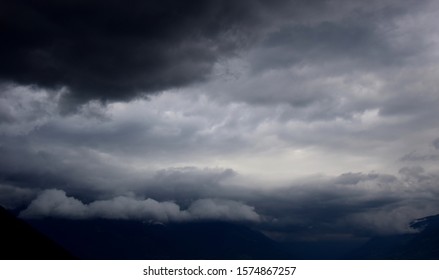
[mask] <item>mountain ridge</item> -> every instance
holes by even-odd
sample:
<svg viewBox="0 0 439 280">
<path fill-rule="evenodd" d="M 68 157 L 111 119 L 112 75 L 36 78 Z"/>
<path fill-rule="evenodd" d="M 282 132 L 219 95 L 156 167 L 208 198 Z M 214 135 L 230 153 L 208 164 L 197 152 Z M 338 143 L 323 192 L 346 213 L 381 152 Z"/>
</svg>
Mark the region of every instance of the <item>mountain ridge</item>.
<svg viewBox="0 0 439 280">
<path fill-rule="evenodd" d="M 371 238 L 368 242 L 346 257 L 354 259 L 380 259 L 423 260 L 439 260 L 439 215 L 433 215 L 411 221 L 410 225 L 413 229 L 417 229 L 418 233 L 383 236 Z"/>
<path fill-rule="evenodd" d="M 76 259 L 73 255 L 61 246 L 25 222 L 17 217 L 1 206 L 0 207 L 0 259 L 7 260 L 24 260 L 26 259 L 37 260 Z"/>
<path fill-rule="evenodd" d="M 259 232 L 242 225 L 226 222 L 212 221 L 160 224 L 148 223 L 137 221 L 100 219 L 90 220 L 75 220 L 57 219 L 27 220 L 30 224 L 61 244 L 82 259 L 291 259 L 295 257 L 278 243 Z"/>
</svg>

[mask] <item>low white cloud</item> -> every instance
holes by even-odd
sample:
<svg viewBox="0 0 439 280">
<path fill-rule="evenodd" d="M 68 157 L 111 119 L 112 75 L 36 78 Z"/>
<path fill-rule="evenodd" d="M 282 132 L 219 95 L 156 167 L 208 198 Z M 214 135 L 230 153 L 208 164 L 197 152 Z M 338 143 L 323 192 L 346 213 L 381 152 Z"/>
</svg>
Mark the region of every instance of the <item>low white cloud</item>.
<svg viewBox="0 0 439 280">
<path fill-rule="evenodd" d="M 178 204 L 171 202 L 159 202 L 152 199 L 138 200 L 134 198 L 120 196 L 109 200 L 95 201 L 86 206 L 89 212 L 88 217 L 93 218 L 124 219 L 153 220 L 163 222 L 185 220 L 190 217 L 186 212 L 181 210 Z"/>
<path fill-rule="evenodd" d="M 142 220 L 164 222 L 181 221 L 204 220 L 248 221 L 256 222 L 260 220 L 260 216 L 256 213 L 254 208 L 240 202 L 230 200 L 212 199 L 202 199 L 194 201 L 187 210 L 182 210 L 179 205 L 173 202 L 159 202 L 153 199 L 141 199 L 125 196 L 119 196 L 109 200 L 101 200 L 86 204 L 75 198 L 67 196 L 63 190 L 51 189 L 44 191 L 24 210 L 19 215 L 24 218 L 34 218 L 53 217 L 79 219 L 101 218 L 112 219 L 127 219 Z"/>
<path fill-rule="evenodd" d="M 20 217 L 37 217 L 52 216 L 66 218 L 84 218 L 88 216 L 88 210 L 87 206 L 80 201 L 72 197 L 67 197 L 65 191 L 54 189 L 43 191 L 37 198 L 33 200 L 27 208 L 20 213 Z"/>
</svg>

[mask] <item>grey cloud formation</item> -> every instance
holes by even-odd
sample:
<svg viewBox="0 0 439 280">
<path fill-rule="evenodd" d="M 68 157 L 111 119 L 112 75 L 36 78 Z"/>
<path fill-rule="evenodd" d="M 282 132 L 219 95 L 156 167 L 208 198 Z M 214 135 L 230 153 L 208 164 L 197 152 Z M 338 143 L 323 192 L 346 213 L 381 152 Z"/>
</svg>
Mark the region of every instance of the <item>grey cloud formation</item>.
<svg viewBox="0 0 439 280">
<path fill-rule="evenodd" d="M 294 113 L 291 117 L 309 122 L 340 118 L 350 120 L 371 110 L 378 110 L 380 117 L 388 117 L 402 114 L 421 115 L 432 111 L 433 106 L 438 106 L 435 96 L 436 50 L 437 39 L 435 12 L 439 9 L 435 1 L 427 1 L 420 5 L 413 6 L 411 1 L 386 1 L 369 5 L 362 5 L 354 1 L 352 6 L 342 1 L 328 1 L 340 4 L 340 12 L 330 11 L 335 16 L 327 18 L 314 17 L 314 23 L 298 22 L 288 22 L 267 35 L 261 43 L 249 51 L 237 64 L 242 68 L 234 69 L 236 78 L 214 84 L 218 98 L 237 100 L 263 106 L 270 104 L 290 104 Z"/>
<path fill-rule="evenodd" d="M 29 87 L 21 86 L 17 87 L 9 85 L 0 85 L 0 135 L 23 135 L 27 134 L 36 128 L 45 123 L 55 115 L 57 114 L 58 108 L 57 102 L 59 98 L 59 95 L 43 90 L 36 90 Z"/>
<path fill-rule="evenodd" d="M 60 2 L 4 1 L 0 4 L 0 31 L 5 43 L 0 46 L 0 155 L 0 204 L 15 209 L 28 208 L 21 214 L 28 217 L 52 216 L 81 219 L 89 218 L 148 219 L 164 222 L 200 219 L 220 219 L 258 222 L 256 227 L 275 236 L 287 238 L 316 238 L 356 237 L 407 232 L 409 220 L 438 213 L 438 114 L 439 34 L 437 27 L 438 2 L 434 1 L 287 1 L 209 1 L 185 3 L 178 1 L 132 1 L 121 6 L 117 2 L 91 1 Z M 63 111 L 64 102 L 77 107 L 67 115 Z"/>
<path fill-rule="evenodd" d="M 237 173 L 229 168 L 202 168 L 191 166 L 160 168 L 150 166 L 156 162 L 163 165 L 160 154 L 156 156 L 157 151 L 148 152 L 149 147 L 126 147 L 127 143 L 120 143 L 118 139 L 107 139 L 111 142 L 108 147 L 103 142 L 105 137 L 87 140 L 83 142 L 85 138 L 75 140 L 72 136 L 69 141 L 61 142 L 55 141 L 47 144 L 47 136 L 40 139 L 31 137 L 27 138 L 5 137 L 0 148 L 2 155 L 0 162 L 0 176 L 3 181 L 13 185 L 25 188 L 42 189 L 57 187 L 67 190 L 74 195 L 86 200 L 99 196 L 111 196 L 117 194 L 124 194 L 131 191 L 138 191 L 158 199 L 177 199 L 191 195 L 197 197 L 208 195 L 220 195 L 223 181 L 232 179 Z M 117 149 L 119 144 L 122 148 L 114 155 L 111 149 Z M 174 158 L 184 157 L 186 153 L 182 155 L 176 154 Z M 126 134 L 127 142 L 132 135 Z M 173 148 L 164 146 L 163 149 L 169 149 Z M 140 155 L 135 155 L 136 151 Z"/>
<path fill-rule="evenodd" d="M 276 135 L 283 129 L 282 118 L 266 119 L 270 115 L 266 109 L 253 109 L 247 105 L 233 105 L 241 111 L 242 120 L 226 117 L 216 111 L 215 106 L 204 100 L 185 111 L 176 110 L 173 102 L 180 104 L 180 99 L 166 94 L 154 100 L 129 104 L 115 104 L 113 109 L 104 109 L 97 104 L 88 106 L 76 114 L 62 117 L 52 116 L 34 128 L 18 135 L 13 131 L 6 131 L 2 140 L 1 179 L 9 185 L 7 193 L 13 193 L 16 187 L 36 190 L 58 188 L 72 195 L 68 197 L 61 191 L 57 193 L 45 192 L 29 206 L 28 217 L 49 215 L 76 218 L 82 217 L 135 218 L 138 212 L 151 219 L 163 221 L 175 214 L 191 209 L 191 217 L 232 219 L 228 215 L 235 212 L 241 213 L 242 220 L 252 219 L 252 211 L 244 205 L 254 205 L 257 214 L 263 217 L 260 227 L 267 232 L 277 232 L 297 238 L 342 235 L 347 232 L 361 236 L 365 235 L 407 232 L 410 219 L 435 214 L 438 195 L 436 187 L 439 180 L 433 173 L 419 167 L 408 167 L 401 169 L 399 174 L 371 173 L 347 173 L 337 177 L 316 178 L 302 183 L 293 181 L 289 187 L 271 189 L 267 187 L 261 189 L 261 184 L 255 186 L 236 170 L 225 168 L 173 167 L 177 159 L 193 154 L 199 159 L 203 158 L 204 144 L 210 154 L 218 156 L 223 150 L 212 148 L 221 143 L 222 133 L 234 134 L 252 143 L 247 136 L 251 134 L 264 149 L 265 137 Z M 156 168 L 152 164 L 166 162 L 167 157 L 160 156 L 160 149 L 173 151 L 170 168 Z M 169 121 L 151 118 L 155 113 L 140 111 L 147 104 L 159 106 L 159 116 L 169 117 Z M 196 127 L 186 134 L 174 133 L 172 129 L 183 129 L 186 125 Z M 224 151 L 237 149 L 230 144 L 240 145 L 237 141 L 224 143 Z M 195 145 L 189 145 L 201 131 L 204 138 Z M 149 142 L 156 132 L 161 136 L 163 142 Z M 173 141 L 190 136 L 191 141 L 182 141 L 173 146 Z M 148 203 L 132 197 L 130 193 L 138 197 L 149 197 Z M 15 123 L 17 129 L 28 124 L 25 120 Z M 225 119 L 210 119 L 206 111 L 213 114 L 214 118 L 222 115 Z M 267 126 L 267 134 L 261 133 L 269 120 L 274 126 Z M 136 129 L 123 130 L 134 121 Z M 149 144 L 154 150 L 144 154 L 139 152 L 149 150 Z M 160 201 L 176 201 L 164 205 Z M 125 204 L 136 205 L 134 210 Z M 354 147 L 362 143 L 349 143 Z M 190 147 L 189 151 L 181 151 L 186 147 Z M 148 129 L 155 126 L 161 130 Z M 254 126 L 260 130 L 252 132 Z M 245 130 L 250 134 L 241 135 Z M 180 217 L 187 214 L 174 215 Z"/>
<path fill-rule="evenodd" d="M 75 197 L 69 196 L 62 190 L 48 189 L 41 192 L 20 215 L 26 218 L 58 217 L 76 219 L 106 218 L 111 219 L 131 219 L 161 222 L 176 222 L 198 220 L 220 220 L 248 222 L 257 222 L 256 227 L 279 238 L 292 239 L 331 239 L 349 236 L 353 238 L 365 237 L 380 234 L 396 234 L 414 232 L 409 226 L 411 220 L 437 213 L 439 209 L 437 202 L 439 195 L 439 177 L 434 173 L 428 172 L 419 167 L 406 167 L 401 170 L 398 176 L 374 173 L 365 174 L 359 173 L 348 173 L 335 177 L 327 177 L 313 180 L 272 190 L 268 189 L 236 190 L 232 186 L 224 188 L 218 187 L 217 193 L 205 191 L 210 186 L 193 186 L 192 191 L 187 192 L 185 187 L 173 189 L 174 201 L 166 200 L 172 197 L 157 199 L 144 199 L 134 194 L 118 195 L 102 199 L 95 199 L 85 203 Z M 184 178 L 175 182 L 184 187 Z"/>
<path fill-rule="evenodd" d="M 184 210 L 180 209 L 180 206 L 173 202 L 159 202 L 150 198 L 146 199 L 137 199 L 132 197 L 120 196 L 114 198 L 110 200 L 104 200 L 96 201 L 86 204 L 75 198 L 67 196 L 63 190 L 51 189 L 44 191 L 34 200 L 30 203 L 28 207 L 20 213 L 20 217 L 29 218 L 58 217 L 64 218 L 83 219 L 99 218 L 114 219 L 130 219 L 159 222 L 167 222 L 199 220 L 210 220 L 245 221 L 258 222 L 261 218 L 252 207 L 236 201 L 213 199 L 207 199 L 197 200 L 192 203 L 188 209 Z"/>
<path fill-rule="evenodd" d="M 426 153 L 418 152 L 414 151 L 404 155 L 401 159 L 401 161 L 414 161 L 412 162 L 421 161 L 438 161 L 439 159 L 439 154 L 434 152 Z"/>
<path fill-rule="evenodd" d="M 371 173 L 370 174 L 348 173 L 332 178 L 325 178 L 318 181 L 295 185 L 271 192 L 266 192 L 263 199 L 253 203 L 261 214 L 276 218 L 272 222 L 264 225 L 267 232 L 274 232 L 275 237 L 284 234 L 285 238 L 316 239 L 327 239 L 336 238 L 348 234 L 359 237 L 380 234 L 384 235 L 414 232 L 409 226 L 410 221 L 418 217 L 430 215 L 439 211 L 437 204 L 439 193 L 437 186 L 439 179 L 435 173 L 430 173 L 418 168 L 408 167 L 401 170 L 401 176 Z"/>
<path fill-rule="evenodd" d="M 0 49 L 2 64 L 0 68 L 0 80 L 25 85 L 34 85 L 45 88 L 60 88 L 65 87 L 70 91 L 69 100 L 82 103 L 92 99 L 105 100 L 125 100 L 133 98 L 143 92 L 151 92 L 184 85 L 204 80 L 217 60 L 234 52 L 247 44 L 263 21 L 263 14 L 279 6 L 278 1 L 272 1 L 268 4 L 262 1 L 191 1 L 190 3 L 178 1 L 132 1 L 128 3 L 120 1 L 48 1 L 2 1 L 0 8 L 2 12 L 0 20 L 2 27 L 0 35 L 4 43 Z"/>
</svg>

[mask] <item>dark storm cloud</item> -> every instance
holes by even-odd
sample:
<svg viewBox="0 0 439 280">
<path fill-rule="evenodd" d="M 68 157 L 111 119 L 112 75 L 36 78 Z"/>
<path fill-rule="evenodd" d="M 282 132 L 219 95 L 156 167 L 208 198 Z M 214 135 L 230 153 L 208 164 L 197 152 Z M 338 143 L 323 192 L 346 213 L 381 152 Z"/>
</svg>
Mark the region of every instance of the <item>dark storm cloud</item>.
<svg viewBox="0 0 439 280">
<path fill-rule="evenodd" d="M 94 99 L 101 100 L 128 100 L 143 94 L 186 85 L 205 80 L 209 75 L 215 63 L 257 42 L 267 30 L 275 31 L 262 44 L 269 49 L 257 55 L 261 58 L 255 62 L 255 68 L 266 68 L 277 63 L 292 63 L 304 56 L 318 58 L 332 56 L 336 54 L 371 58 L 384 64 L 388 58 L 395 62 L 394 55 L 388 56 L 389 48 L 371 27 L 377 19 L 369 14 L 380 14 L 379 19 L 393 16 L 399 9 L 405 12 L 407 3 L 373 1 L 366 6 L 360 1 L 234 1 L 200 0 L 185 2 L 172 0 L 160 1 L 147 1 L 135 0 L 130 2 L 93 0 L 89 1 L 56 1 L 52 0 L 38 1 L 7 1 L 0 3 L 0 34 L 3 43 L 0 47 L 0 81 L 23 85 L 33 85 L 44 88 L 64 88 L 69 92 L 68 100 L 81 103 Z M 276 53 L 283 52 L 282 56 L 274 57 L 270 50 L 274 47 Z M 283 23 L 290 28 L 278 29 L 278 25 Z"/>
<path fill-rule="evenodd" d="M 261 15 L 279 4 L 272 1 L 268 4 L 260 1 L 163 1 L 103 1 L 99 0 L 85 1 L 2 1 L 0 5 L 0 34 L 2 42 L 0 49 L 0 79 L 6 82 L 50 88 L 67 87 L 71 92 L 70 98 L 80 103 L 91 99 L 106 100 L 124 100 L 132 98 L 141 92 L 148 92 L 181 86 L 205 79 L 215 62 L 224 55 L 229 55 L 244 45 L 252 38 L 254 31 L 261 27 Z"/>
</svg>

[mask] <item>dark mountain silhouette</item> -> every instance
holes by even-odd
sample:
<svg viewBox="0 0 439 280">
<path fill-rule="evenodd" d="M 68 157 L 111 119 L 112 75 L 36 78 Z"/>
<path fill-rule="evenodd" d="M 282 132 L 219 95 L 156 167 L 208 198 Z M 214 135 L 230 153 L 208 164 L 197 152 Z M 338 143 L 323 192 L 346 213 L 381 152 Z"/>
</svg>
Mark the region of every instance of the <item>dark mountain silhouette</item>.
<svg viewBox="0 0 439 280">
<path fill-rule="evenodd" d="M 46 260 L 65 259 L 74 259 L 73 255 L 57 244 L 33 228 L 25 222 L 17 218 L 5 209 L 0 206 L 0 259 L 7 260 L 23 260 L 27 259 L 32 260 L 42 259 Z"/>
<path fill-rule="evenodd" d="M 61 244 L 81 259 L 291 259 L 296 257 L 284 250 L 282 245 L 270 239 L 261 233 L 242 225 L 217 221 L 182 223 L 160 224 L 143 223 L 138 221 L 112 220 L 101 219 L 92 220 L 41 219 L 43 220 L 28 220 L 32 225 Z"/>
<path fill-rule="evenodd" d="M 355 250 L 364 244 L 366 240 L 331 240 L 297 241 L 283 242 L 284 248 L 289 251 L 293 252 L 297 259 L 306 260 L 342 260 L 346 258 L 346 255 Z"/>
<path fill-rule="evenodd" d="M 0 255 L 1 259 L 71 259 L 72 255 L 82 259 L 379 259 L 439 259 L 439 215 L 427 217 L 413 221 L 411 225 L 419 233 L 374 237 L 362 245 L 357 242 L 340 241 L 336 242 L 296 242 L 282 243 L 274 241 L 261 233 L 243 225 L 225 222 L 211 221 L 183 223 L 158 224 L 136 221 L 98 219 L 94 220 L 75 220 L 48 218 L 22 221 L 1 207 L 0 214 L 2 248 Z"/>
<path fill-rule="evenodd" d="M 413 221 L 409 226 L 420 231 L 418 233 L 386 236 L 377 237 L 373 238 L 368 242 L 348 256 L 348 258 L 357 259 L 403 259 L 414 260 L 418 259 L 425 260 L 432 259 L 439 260 L 439 215 L 427 217 Z"/>
</svg>

